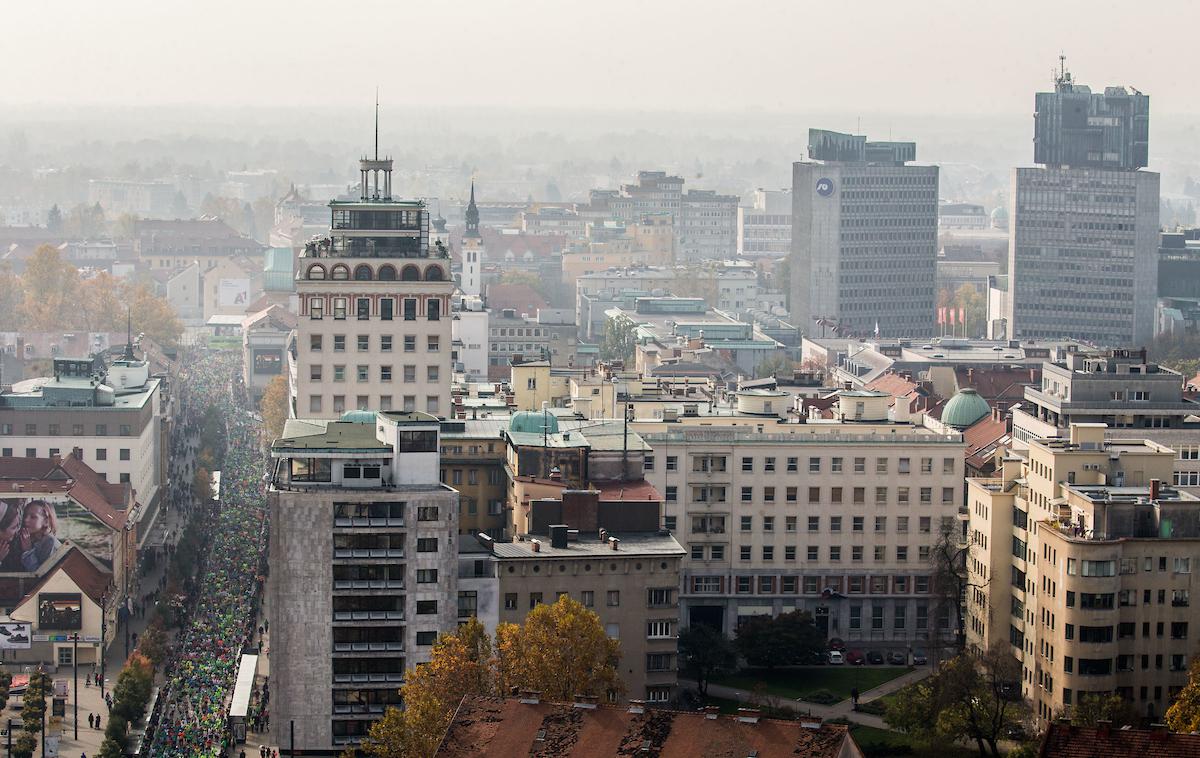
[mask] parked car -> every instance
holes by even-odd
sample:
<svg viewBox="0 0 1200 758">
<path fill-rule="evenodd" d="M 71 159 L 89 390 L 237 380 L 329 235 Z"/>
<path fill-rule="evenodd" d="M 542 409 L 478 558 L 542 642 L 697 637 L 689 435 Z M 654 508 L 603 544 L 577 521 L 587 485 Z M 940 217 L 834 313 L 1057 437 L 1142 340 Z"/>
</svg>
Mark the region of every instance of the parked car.
<svg viewBox="0 0 1200 758">
<path fill-rule="evenodd" d="M 845 644 L 843 640 L 835 637 L 829 639 L 827 645 L 830 650 L 845 651 Z"/>
<path fill-rule="evenodd" d="M 837 650 L 832 650 L 827 653 L 828 663 L 832 665 L 840 665 L 844 663 L 845 659 L 842 652 Z"/>
<path fill-rule="evenodd" d="M 888 654 L 887 658 L 889 664 L 894 665 L 902 666 L 907 664 L 907 656 L 904 652 L 898 651 L 893 651 Z"/>
<path fill-rule="evenodd" d="M 872 650 L 868 652 L 866 655 L 867 662 L 873 665 L 880 665 L 884 663 L 885 659 L 883 654 L 879 651 Z"/>
<path fill-rule="evenodd" d="M 862 651 L 858 650 L 851 650 L 845 654 L 846 663 L 853 665 L 862 665 L 867 661 Z"/>
<path fill-rule="evenodd" d="M 806 652 L 800 661 L 801 665 L 825 665 L 828 661 L 826 653 L 818 650 Z"/>
<path fill-rule="evenodd" d="M 925 651 L 921 650 L 915 650 L 913 654 L 912 661 L 913 665 L 925 665 L 929 662 Z"/>
</svg>

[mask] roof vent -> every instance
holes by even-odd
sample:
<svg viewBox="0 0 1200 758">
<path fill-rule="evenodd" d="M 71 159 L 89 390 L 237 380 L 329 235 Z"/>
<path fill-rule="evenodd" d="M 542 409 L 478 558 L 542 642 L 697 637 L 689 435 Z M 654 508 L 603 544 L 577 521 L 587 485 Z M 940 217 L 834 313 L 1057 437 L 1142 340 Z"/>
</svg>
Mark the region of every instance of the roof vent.
<svg viewBox="0 0 1200 758">
<path fill-rule="evenodd" d="M 719 706 L 705 706 L 702 710 L 706 719 L 711 720 L 717 719 L 719 714 Z"/>
<path fill-rule="evenodd" d="M 744 723 L 758 723 L 761 714 L 758 709 L 744 708 L 739 708 L 737 712 L 737 721 Z"/>
<path fill-rule="evenodd" d="M 628 712 L 632 714 L 642 714 L 645 710 L 645 700 L 629 700 L 629 708 Z"/>
<path fill-rule="evenodd" d="M 598 697 L 593 695 L 575 694 L 574 699 L 573 708 L 580 709 L 597 709 Z"/>
<path fill-rule="evenodd" d="M 541 692 L 539 691 L 526 689 L 520 691 L 519 702 L 523 704 L 536 704 L 540 703 L 540 698 Z"/>
</svg>

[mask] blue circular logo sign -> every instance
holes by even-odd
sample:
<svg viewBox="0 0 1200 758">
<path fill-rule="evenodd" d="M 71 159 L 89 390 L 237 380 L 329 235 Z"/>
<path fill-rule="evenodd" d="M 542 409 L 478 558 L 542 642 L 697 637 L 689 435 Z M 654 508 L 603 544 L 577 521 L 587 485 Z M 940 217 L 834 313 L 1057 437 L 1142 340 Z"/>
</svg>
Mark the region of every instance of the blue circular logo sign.
<svg viewBox="0 0 1200 758">
<path fill-rule="evenodd" d="M 832 195 L 834 191 L 834 183 L 832 179 L 823 177 L 818 180 L 815 187 L 817 194 L 823 197 L 828 197 Z"/>
</svg>

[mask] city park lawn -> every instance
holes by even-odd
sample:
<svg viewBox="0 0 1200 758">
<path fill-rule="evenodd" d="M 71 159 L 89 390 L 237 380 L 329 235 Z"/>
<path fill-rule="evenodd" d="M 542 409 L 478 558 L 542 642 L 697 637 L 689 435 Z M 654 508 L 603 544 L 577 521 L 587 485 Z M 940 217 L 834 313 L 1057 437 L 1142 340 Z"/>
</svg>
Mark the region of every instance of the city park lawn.
<svg viewBox="0 0 1200 758">
<path fill-rule="evenodd" d="M 891 680 L 908 673 L 909 668 L 897 666 L 815 666 L 772 669 L 745 669 L 735 674 L 711 680 L 713 684 L 736 688 L 748 694 L 753 692 L 758 683 L 762 682 L 767 693 L 792 700 L 803 699 L 817 692 L 826 691 L 837 697 L 836 703 L 849 698 L 851 689 L 857 688 L 860 695 Z"/>
</svg>

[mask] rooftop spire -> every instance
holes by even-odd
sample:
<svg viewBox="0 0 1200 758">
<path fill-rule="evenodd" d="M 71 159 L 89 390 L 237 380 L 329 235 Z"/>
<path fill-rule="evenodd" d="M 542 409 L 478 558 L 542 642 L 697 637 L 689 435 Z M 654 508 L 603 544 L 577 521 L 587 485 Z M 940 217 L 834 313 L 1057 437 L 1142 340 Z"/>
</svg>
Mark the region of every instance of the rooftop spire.
<svg viewBox="0 0 1200 758">
<path fill-rule="evenodd" d="M 374 152 L 374 156 L 375 160 L 378 160 L 379 127 L 379 90 L 377 85 L 376 91 L 375 114 Z"/>
<path fill-rule="evenodd" d="M 136 359 L 133 351 L 131 321 L 131 309 L 127 306 L 127 342 L 122 359 L 129 361 L 135 361 Z"/>
<path fill-rule="evenodd" d="M 465 228 L 464 236 L 476 238 L 480 237 L 479 230 L 479 212 L 476 203 L 474 182 L 472 179 L 471 186 L 469 203 L 465 213 Z"/>
</svg>

